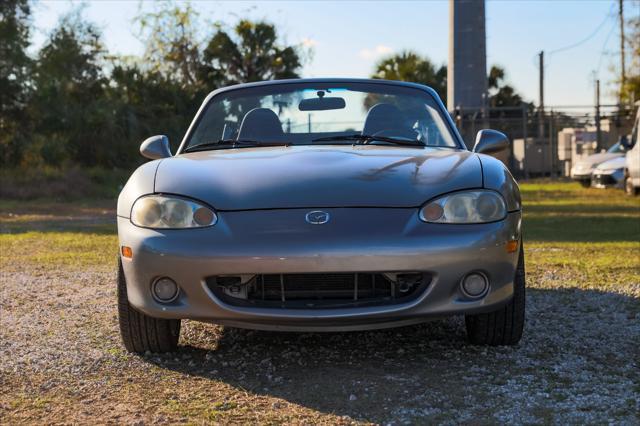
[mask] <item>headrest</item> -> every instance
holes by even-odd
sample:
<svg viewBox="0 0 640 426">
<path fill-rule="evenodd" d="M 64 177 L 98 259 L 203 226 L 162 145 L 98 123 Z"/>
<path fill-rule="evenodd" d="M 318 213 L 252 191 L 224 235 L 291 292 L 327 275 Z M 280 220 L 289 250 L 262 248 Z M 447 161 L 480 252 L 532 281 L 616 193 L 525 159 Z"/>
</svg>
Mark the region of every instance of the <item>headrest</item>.
<svg viewBox="0 0 640 426">
<path fill-rule="evenodd" d="M 283 140 L 284 136 L 281 123 L 275 112 L 267 108 L 255 108 L 246 113 L 242 121 L 238 134 L 238 139 L 244 139 L 271 142 L 278 142 Z"/>
<path fill-rule="evenodd" d="M 386 103 L 379 103 L 370 108 L 367 114 L 363 128 L 362 134 L 371 135 L 379 132 L 383 130 L 394 129 L 403 129 L 407 126 L 406 119 L 400 110 L 394 105 Z"/>
</svg>

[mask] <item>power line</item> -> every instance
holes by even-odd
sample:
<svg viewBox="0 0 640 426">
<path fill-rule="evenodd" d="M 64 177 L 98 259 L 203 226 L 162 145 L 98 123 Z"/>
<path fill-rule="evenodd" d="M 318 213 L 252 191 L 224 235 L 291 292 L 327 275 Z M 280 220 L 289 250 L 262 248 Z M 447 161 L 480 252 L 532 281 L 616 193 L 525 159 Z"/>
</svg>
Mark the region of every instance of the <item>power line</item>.
<svg viewBox="0 0 640 426">
<path fill-rule="evenodd" d="M 544 52 L 549 56 L 555 53 L 568 50 L 577 47 L 593 38 L 602 28 L 606 23 L 608 19 L 614 16 L 612 12 L 613 8 L 613 4 L 608 14 L 606 15 L 604 20 L 598 25 L 594 31 L 585 38 L 580 41 L 564 47 L 549 51 Z M 599 71 L 604 50 L 613 32 L 616 27 L 616 22 L 613 23 L 604 43 L 599 60 L 597 69 Z M 531 57 L 531 61 L 537 69 L 539 64 L 538 61 L 539 53 L 537 53 Z"/>
<path fill-rule="evenodd" d="M 614 25 L 612 25 L 610 30 L 603 44 L 600 54 L 597 67 L 595 72 L 597 76 L 599 74 L 602 62 L 604 56 L 606 51 L 606 47 L 616 27 L 615 23 L 614 21 Z"/>
<path fill-rule="evenodd" d="M 604 26 L 608 19 L 612 17 L 612 12 L 614 4 L 611 5 L 609 12 L 605 16 L 602 22 L 596 27 L 594 31 L 585 38 L 575 43 L 553 50 L 546 52 L 550 55 L 560 52 L 572 49 L 581 45 L 585 43 L 594 37 L 600 30 Z"/>
</svg>

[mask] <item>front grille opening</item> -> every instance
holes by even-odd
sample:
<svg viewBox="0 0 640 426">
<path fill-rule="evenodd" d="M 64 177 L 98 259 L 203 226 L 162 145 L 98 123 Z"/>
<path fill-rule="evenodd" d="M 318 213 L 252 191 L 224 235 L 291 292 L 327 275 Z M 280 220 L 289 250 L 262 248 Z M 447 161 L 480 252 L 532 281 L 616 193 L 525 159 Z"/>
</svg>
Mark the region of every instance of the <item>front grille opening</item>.
<svg viewBox="0 0 640 426">
<path fill-rule="evenodd" d="M 226 303 L 236 306 L 244 306 L 298 309 L 321 309 L 347 307 L 359 307 L 405 303 L 417 297 L 425 291 L 432 278 L 429 274 L 420 272 L 403 272 L 401 273 L 332 273 L 310 274 L 278 274 L 227 276 L 214 276 L 207 278 L 206 283 L 210 290 L 220 299 Z"/>
<path fill-rule="evenodd" d="M 593 177 L 593 181 L 595 185 L 600 185 L 611 186 L 616 185 L 617 181 L 615 179 L 612 175 L 594 175 Z"/>
</svg>

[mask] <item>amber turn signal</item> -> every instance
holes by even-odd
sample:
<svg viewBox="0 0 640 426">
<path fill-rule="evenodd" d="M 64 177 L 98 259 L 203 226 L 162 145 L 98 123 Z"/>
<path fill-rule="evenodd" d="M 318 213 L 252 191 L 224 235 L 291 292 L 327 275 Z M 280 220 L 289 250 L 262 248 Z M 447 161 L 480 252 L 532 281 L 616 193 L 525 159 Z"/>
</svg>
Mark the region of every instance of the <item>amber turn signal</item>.
<svg viewBox="0 0 640 426">
<path fill-rule="evenodd" d="M 518 240 L 510 240 L 512 241 L 508 241 L 506 245 L 506 249 L 507 253 L 513 253 L 517 251 L 518 245 Z"/>
<path fill-rule="evenodd" d="M 124 257 L 130 259 L 132 259 L 133 253 L 132 255 L 132 250 L 130 247 L 126 246 L 122 246 L 121 250 L 123 258 Z"/>
</svg>

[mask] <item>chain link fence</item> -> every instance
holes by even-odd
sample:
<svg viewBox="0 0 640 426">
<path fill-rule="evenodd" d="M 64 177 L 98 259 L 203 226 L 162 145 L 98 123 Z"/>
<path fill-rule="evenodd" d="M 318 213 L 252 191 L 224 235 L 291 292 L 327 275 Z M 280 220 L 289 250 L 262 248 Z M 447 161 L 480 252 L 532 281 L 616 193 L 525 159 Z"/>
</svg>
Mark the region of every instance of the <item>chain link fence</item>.
<svg viewBox="0 0 640 426">
<path fill-rule="evenodd" d="M 469 148 L 473 147 L 476 135 L 479 130 L 488 128 L 504 132 L 511 141 L 510 152 L 502 158 L 516 178 L 552 177 L 557 178 L 568 176 L 572 163 L 585 156 L 605 150 L 615 144 L 623 136 L 631 133 L 634 117 L 632 109 L 613 105 L 602 105 L 597 112 L 593 106 L 547 106 L 542 113 L 530 104 L 524 104 L 519 107 L 499 107 L 480 110 L 456 110 L 453 114 L 454 121 Z"/>
</svg>

